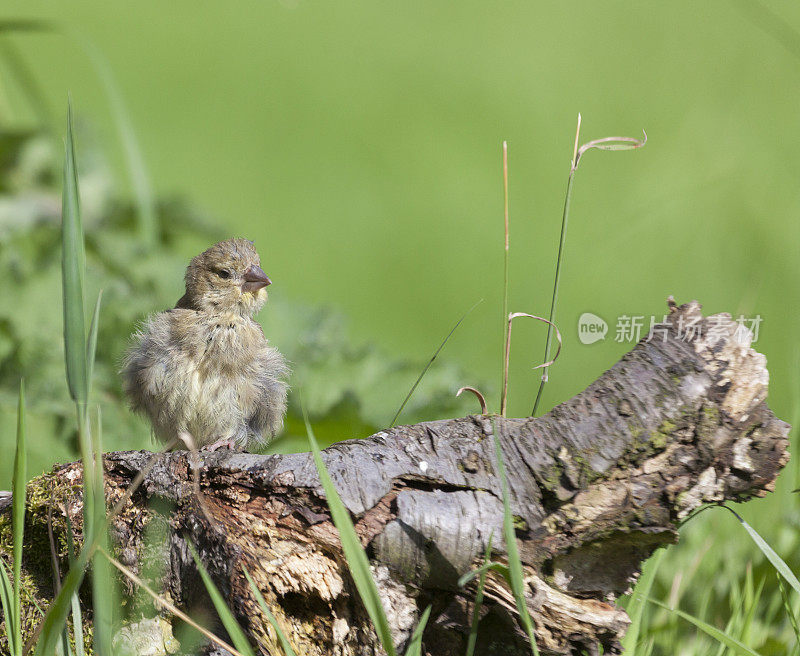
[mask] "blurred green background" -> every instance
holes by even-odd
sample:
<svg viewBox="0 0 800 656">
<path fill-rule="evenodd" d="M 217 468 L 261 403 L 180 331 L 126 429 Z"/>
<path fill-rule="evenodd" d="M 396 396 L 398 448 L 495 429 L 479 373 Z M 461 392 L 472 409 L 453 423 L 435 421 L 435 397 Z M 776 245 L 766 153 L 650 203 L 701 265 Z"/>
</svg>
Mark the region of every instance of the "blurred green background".
<svg viewBox="0 0 800 656">
<path fill-rule="evenodd" d="M 113 363 L 135 321 L 181 296 L 183 265 L 218 237 L 245 236 L 255 241 L 275 290 L 262 318 L 270 337 L 304 369 L 303 356 L 314 361 L 293 385 L 310 389 L 312 412 L 327 417 L 327 440 L 365 435 L 388 422 L 422 366 L 460 316 L 477 300 L 485 299 L 455 334 L 421 389 L 419 399 L 401 422 L 475 411 L 474 400 L 449 398 L 461 384 L 481 384 L 497 409 L 501 370 L 502 228 L 501 141 L 509 142 L 511 229 L 511 310 L 547 314 L 550 298 L 563 199 L 578 110 L 583 114 L 583 140 L 612 135 L 649 136 L 647 147 L 631 153 L 588 152 L 576 177 L 557 318 L 565 346 L 543 398 L 543 411 L 578 392 L 632 346 L 613 341 L 617 316 L 632 315 L 663 316 L 668 293 L 681 302 L 697 298 L 707 311 L 762 316 L 757 348 L 769 358 L 771 407 L 788 422 L 798 416 L 798 355 L 800 164 L 798 110 L 800 4 L 785 2 L 633 3 L 627 2 L 499 3 L 361 2 L 82 2 L 4 2 L 0 19 L 54 19 L 83 36 L 12 32 L 1 36 L 25 59 L 61 131 L 69 92 L 83 129 L 79 147 L 85 193 L 117 208 L 120 227 L 131 213 L 119 206 L 132 193 L 122 145 L 104 87 L 79 43 L 86 38 L 102 52 L 124 100 L 156 195 L 189 200 L 193 219 L 167 235 L 157 256 L 137 251 L 134 231 L 105 240 L 102 219 L 95 221 L 93 288 L 104 287 L 110 271 L 129 284 L 110 285 L 111 318 L 104 314 L 107 344 L 103 412 L 111 418 L 106 441 L 113 448 L 137 448 L 148 429 L 120 405 Z M 528 414 L 535 394 L 545 329 L 532 323 L 514 330 L 509 415 Z M 788 493 L 796 479 L 794 462 L 775 495 L 747 507 L 757 529 L 796 553 L 797 503 Z M 0 120 L 11 134 L 32 131 L 40 124 L 12 68 L 0 60 Z M 56 274 L 25 289 L 26 322 L 49 326 L 43 337 L 60 334 L 59 279 Z M 704 576 L 715 580 L 724 566 L 743 576 L 749 560 L 764 565 L 738 526 L 729 526 L 732 538 L 718 547 Z M 713 529 L 722 537 L 728 519 L 707 513 L 686 529 L 668 576 L 683 570 Z M 589 346 L 578 341 L 577 319 L 591 311 L 610 323 L 607 339 Z M 43 438 L 31 464 L 35 472 L 72 456 L 70 442 L 56 445 Z M 14 417 L 9 386 L 0 442 L 11 449 Z M 27 255 L 11 240 L 4 255 L 14 272 Z M 64 381 L 53 378 L 50 403 L 66 403 Z M 760 647 L 789 630 L 766 623 Z M 23 312 L 7 288 L 5 312 Z M 0 487 L 8 485 L 10 462 L 0 464 Z M 725 622 L 725 603 L 719 602 L 713 621 Z M 725 599 L 734 578 L 726 577 L 719 599 Z M 45 246 L 35 252 L 51 268 Z M 722 548 L 738 550 L 729 558 L 719 558 Z M 277 448 L 304 448 L 289 439 Z"/>
</svg>

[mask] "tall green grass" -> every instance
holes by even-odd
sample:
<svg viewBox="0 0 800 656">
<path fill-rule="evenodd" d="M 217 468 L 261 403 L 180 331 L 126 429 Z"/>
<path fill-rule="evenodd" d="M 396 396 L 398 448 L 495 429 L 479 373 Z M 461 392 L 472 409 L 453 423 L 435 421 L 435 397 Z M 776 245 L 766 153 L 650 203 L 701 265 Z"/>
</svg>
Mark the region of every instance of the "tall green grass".
<svg viewBox="0 0 800 656">
<path fill-rule="evenodd" d="M 5 562 L 0 558 L 0 604 L 4 616 L 10 656 L 23 656 L 24 652 L 22 625 L 22 592 L 21 571 L 23 552 L 24 525 L 26 501 L 26 440 L 24 383 L 20 380 L 17 422 L 15 461 L 12 488 L 13 492 L 12 503 L 12 574 L 9 578 Z"/>
<path fill-rule="evenodd" d="M 277 635 L 285 656 L 297 656 L 295 651 L 282 629 L 278 621 L 269 608 L 261 592 L 248 571 L 244 568 L 244 573 L 250 587 L 262 611 L 265 615 L 275 631 Z"/>
<path fill-rule="evenodd" d="M 502 450 L 498 436 L 497 421 L 493 417 L 492 422 L 493 436 L 498 474 L 501 482 L 503 503 L 503 532 L 507 553 L 510 585 L 523 626 L 528 636 L 532 654 L 538 656 L 539 652 L 536 642 L 533 623 L 525 598 L 525 585 L 522 565 L 516 541 L 516 535 L 511 507 L 510 495 Z"/>
<path fill-rule="evenodd" d="M 87 334 L 85 311 L 85 257 L 76 156 L 73 131 L 71 102 L 68 108 L 62 200 L 62 270 L 65 364 L 68 389 L 76 407 L 79 441 L 83 466 L 84 544 L 63 582 L 42 623 L 35 653 L 42 656 L 51 654 L 59 641 L 74 599 L 90 561 L 94 562 L 92 582 L 94 597 L 94 640 L 98 651 L 109 652 L 111 641 L 113 585 L 108 570 L 95 554 L 95 550 L 106 543 L 105 501 L 99 423 L 93 441 L 88 409 L 99 318 L 99 299 L 95 306 L 94 317 Z"/>
<path fill-rule="evenodd" d="M 443 349 L 451 337 L 462 323 L 482 301 L 482 299 L 477 302 L 464 313 L 453 326 L 433 354 L 422 370 L 407 394 L 394 416 L 389 427 L 394 427 L 402 412 L 423 378 Z"/>
<path fill-rule="evenodd" d="M 224 599 L 201 561 L 193 544 L 187 540 L 188 547 L 205 587 L 220 618 L 226 631 L 230 637 L 239 653 L 245 656 L 255 656 L 252 648 L 241 627 L 226 604 Z"/>
<path fill-rule="evenodd" d="M 373 579 L 368 559 L 356 532 L 350 515 L 341 499 L 322 459 L 321 452 L 306 413 L 304 413 L 308 438 L 314 460 L 331 514 L 331 518 L 339 534 L 343 552 L 356 588 L 382 645 L 388 656 L 397 656 L 389 624 L 376 583 Z"/>
<path fill-rule="evenodd" d="M 586 152 L 592 149 L 607 150 L 631 150 L 641 148 L 647 141 L 646 133 L 641 140 L 630 137 L 607 137 L 590 141 L 580 146 L 581 116 L 579 112 L 578 117 L 572 157 L 563 206 L 561 227 L 556 262 L 553 288 L 548 319 L 548 329 L 546 338 L 543 362 L 549 362 L 556 311 L 564 250 L 565 246 L 574 179 L 582 156 Z M 535 416 L 539 406 L 545 386 L 548 381 L 548 366 L 545 366 L 530 415 Z"/>
</svg>

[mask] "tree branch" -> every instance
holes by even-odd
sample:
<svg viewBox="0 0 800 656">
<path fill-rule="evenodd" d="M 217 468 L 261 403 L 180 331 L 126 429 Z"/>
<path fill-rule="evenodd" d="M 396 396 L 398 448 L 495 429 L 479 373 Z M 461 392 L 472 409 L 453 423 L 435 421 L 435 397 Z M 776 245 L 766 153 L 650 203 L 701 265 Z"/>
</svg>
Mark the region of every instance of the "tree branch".
<svg viewBox="0 0 800 656">
<path fill-rule="evenodd" d="M 766 495 L 788 458 L 788 425 L 775 417 L 765 403 L 768 379 L 765 357 L 753 351 L 728 314 L 704 318 L 696 302 L 672 309 L 667 321 L 580 394 L 538 419 L 494 419 L 507 467 L 519 549 L 526 574 L 528 607 L 534 619 L 539 650 L 544 654 L 617 652 L 629 619 L 613 602 L 632 586 L 645 559 L 658 547 L 677 541 L 677 523 L 703 504 Z M 177 605 L 192 609 L 203 593 L 185 542 L 190 538 L 251 638 L 267 655 L 276 641 L 243 576 L 242 565 L 249 570 L 298 653 L 310 655 L 381 653 L 350 579 L 310 454 L 267 456 L 233 453 L 200 454 L 201 512 L 186 451 L 163 454 L 113 525 L 119 561 L 143 577 L 149 573 Z M 482 415 L 391 428 L 367 439 L 339 442 L 323 452 L 325 462 L 368 552 L 398 646 L 408 641 L 421 610 L 429 603 L 434 607 L 425 637 L 425 654 L 464 654 L 474 591 L 457 588 L 457 578 L 481 561 L 489 535 L 494 533 L 495 559 L 503 560 L 501 489 L 493 454 L 492 421 Z M 65 512 L 80 529 L 80 463 L 73 463 L 33 482 L 31 498 L 26 540 L 35 545 L 45 507 L 55 509 L 54 529 L 63 535 Z M 513 597 L 494 572 L 489 577 L 476 654 L 530 653 L 518 625 Z M 108 504 L 116 502 L 153 453 L 123 452 L 106 455 Z M 45 601 L 52 592 L 35 569 L 47 567 L 41 557 L 28 557 L 25 570 L 35 575 L 37 597 Z M 149 538 L 159 530 L 166 539 L 161 549 Z"/>
</svg>

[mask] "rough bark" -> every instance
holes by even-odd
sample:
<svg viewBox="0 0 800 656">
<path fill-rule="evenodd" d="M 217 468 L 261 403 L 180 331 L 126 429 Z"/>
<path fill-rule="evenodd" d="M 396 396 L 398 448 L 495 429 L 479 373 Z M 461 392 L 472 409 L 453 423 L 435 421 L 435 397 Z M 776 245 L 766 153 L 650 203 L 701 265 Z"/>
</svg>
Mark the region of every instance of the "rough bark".
<svg viewBox="0 0 800 656">
<path fill-rule="evenodd" d="M 677 541 L 677 523 L 703 504 L 766 495 L 788 458 L 788 425 L 775 417 L 765 403 L 768 379 L 765 358 L 749 348 L 749 341 L 727 314 L 704 318 L 696 302 L 672 309 L 667 321 L 580 394 L 537 419 L 473 416 L 392 428 L 366 439 L 340 442 L 324 451 L 324 460 L 367 549 L 398 647 L 405 645 L 424 607 L 433 605 L 423 652 L 438 656 L 464 654 L 475 589 L 459 589 L 457 578 L 481 561 L 490 534 L 494 534 L 495 561 L 505 559 L 502 527 L 503 506 L 492 437 L 495 426 L 506 464 L 518 543 L 539 650 L 544 654 L 616 653 L 629 619 L 613 602 L 635 582 L 642 563 L 657 547 Z M 190 453 L 164 453 L 114 524 L 118 556 L 124 564 L 160 584 L 174 603 L 190 609 L 202 604 L 202 590 L 186 542 L 190 538 L 254 644 L 265 654 L 280 654 L 273 631 L 260 611 L 241 571 L 246 566 L 299 654 L 351 656 L 382 653 L 349 575 L 310 454 L 272 456 L 232 453 L 201 453 L 197 496 Z M 32 484 L 28 540 L 41 552 L 44 508 L 53 507 L 55 531 L 64 552 L 64 513 L 80 529 L 80 463 L 62 466 Z M 477 654 L 529 654 L 510 591 L 500 577 L 490 574 Z M 115 502 L 154 454 L 147 452 L 108 453 L 105 461 L 109 503 Z M 48 597 L 48 553 L 30 556 L 25 564 L 42 598 Z"/>
</svg>

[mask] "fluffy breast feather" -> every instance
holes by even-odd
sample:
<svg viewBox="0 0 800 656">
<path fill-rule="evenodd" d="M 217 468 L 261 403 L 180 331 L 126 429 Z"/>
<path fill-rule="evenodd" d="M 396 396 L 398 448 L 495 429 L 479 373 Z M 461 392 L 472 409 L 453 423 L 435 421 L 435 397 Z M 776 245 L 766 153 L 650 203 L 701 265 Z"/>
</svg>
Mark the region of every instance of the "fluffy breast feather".
<svg viewBox="0 0 800 656">
<path fill-rule="evenodd" d="M 134 338 L 123 367 L 124 386 L 132 407 L 150 417 L 156 436 L 169 441 L 180 430 L 189 431 L 200 446 L 225 438 L 233 438 L 242 446 L 265 441 L 280 429 L 286 405 L 288 367 L 282 355 L 268 343 L 259 325 L 251 319 L 237 314 L 214 315 L 187 309 L 177 309 L 151 316 Z"/>
</svg>

